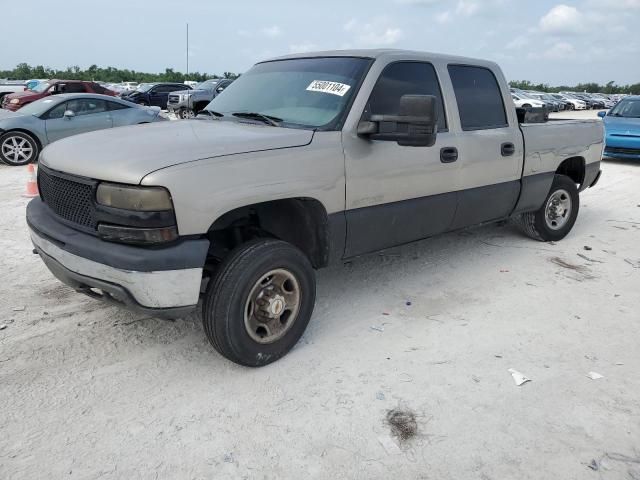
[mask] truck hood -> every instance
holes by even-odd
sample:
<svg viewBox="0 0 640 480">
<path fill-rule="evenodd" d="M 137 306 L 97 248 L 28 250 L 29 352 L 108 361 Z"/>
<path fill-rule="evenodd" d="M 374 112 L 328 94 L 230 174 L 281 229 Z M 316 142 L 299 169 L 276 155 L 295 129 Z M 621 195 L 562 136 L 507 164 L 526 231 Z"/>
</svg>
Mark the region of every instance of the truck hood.
<svg viewBox="0 0 640 480">
<path fill-rule="evenodd" d="M 605 125 L 608 134 L 623 134 L 627 135 L 640 136 L 640 118 L 631 118 L 607 116 L 605 118 Z"/>
<path fill-rule="evenodd" d="M 204 159 L 246 153 L 303 146 L 309 144 L 313 137 L 313 131 L 278 127 L 244 122 L 212 120 L 183 120 L 115 128 L 69 137 L 53 143 L 45 148 L 40 157 L 40 162 L 51 169 L 95 179 L 131 184 L 139 184 L 145 176 L 154 171 L 175 165 Z"/>
</svg>

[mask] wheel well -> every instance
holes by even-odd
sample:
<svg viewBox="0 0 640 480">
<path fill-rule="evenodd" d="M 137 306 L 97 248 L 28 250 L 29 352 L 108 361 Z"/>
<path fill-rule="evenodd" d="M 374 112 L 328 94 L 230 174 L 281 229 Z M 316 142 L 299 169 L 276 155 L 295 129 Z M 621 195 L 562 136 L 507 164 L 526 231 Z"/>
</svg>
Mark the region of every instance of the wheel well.
<svg viewBox="0 0 640 480">
<path fill-rule="evenodd" d="M 238 208 L 224 214 L 213 223 L 208 232 L 211 245 L 209 256 L 211 261 L 220 260 L 232 249 L 238 245 L 254 238 L 265 237 L 273 237 L 290 243 L 298 248 L 307 256 L 314 267 L 319 268 L 327 265 L 329 258 L 329 232 L 327 211 L 319 201 L 309 198 L 291 198 L 260 203 Z"/>
<path fill-rule="evenodd" d="M 206 101 L 199 101 L 201 102 L 196 102 L 193 107 L 194 112 L 198 112 L 205 108 L 210 102 Z"/>
<path fill-rule="evenodd" d="M 572 179 L 575 183 L 580 185 L 584 182 L 585 174 L 585 159 L 581 157 L 573 157 L 564 160 L 560 165 L 556 171 L 556 174 L 560 174 L 565 175 Z"/>
</svg>

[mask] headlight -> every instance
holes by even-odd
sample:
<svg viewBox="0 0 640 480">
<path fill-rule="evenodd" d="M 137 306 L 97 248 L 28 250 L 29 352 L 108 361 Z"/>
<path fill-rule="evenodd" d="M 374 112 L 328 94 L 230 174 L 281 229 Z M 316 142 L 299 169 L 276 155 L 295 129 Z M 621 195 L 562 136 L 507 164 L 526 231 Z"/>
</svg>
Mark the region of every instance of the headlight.
<svg viewBox="0 0 640 480">
<path fill-rule="evenodd" d="M 110 207 L 122 209 L 147 212 L 148 211 L 160 211 L 173 210 L 173 205 L 169 192 L 164 187 L 143 187 L 125 186 L 114 184 L 102 183 L 97 187 L 96 199 L 99 204 Z"/>
<path fill-rule="evenodd" d="M 9 101 L 10 104 L 19 104 L 20 102 L 20 100 L 16 98 L 13 99 Z"/>
</svg>

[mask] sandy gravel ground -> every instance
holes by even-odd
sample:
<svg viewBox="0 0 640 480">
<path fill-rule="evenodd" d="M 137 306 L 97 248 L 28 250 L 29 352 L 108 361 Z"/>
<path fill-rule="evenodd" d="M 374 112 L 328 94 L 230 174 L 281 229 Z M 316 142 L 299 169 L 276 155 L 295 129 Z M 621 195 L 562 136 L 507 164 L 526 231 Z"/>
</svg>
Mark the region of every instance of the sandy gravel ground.
<svg viewBox="0 0 640 480">
<path fill-rule="evenodd" d="M 24 220 L 24 169 L 0 167 L 0 325 L 7 325 L 0 333 L 0 479 L 389 479 L 632 479 L 640 479 L 640 193 L 640 164 L 605 162 L 601 184 L 583 194 L 579 220 L 570 236 L 555 245 L 531 241 L 509 226 L 490 226 L 443 236 L 318 272 L 318 302 L 309 328 L 298 346 L 282 361 L 255 371 L 226 362 L 208 345 L 197 316 L 171 322 L 136 315 L 87 298 L 58 283 L 31 251 Z M 415 415 L 416 434 L 404 442 L 393 436 L 385 417 L 395 407 Z M 518 387 L 507 369 L 514 368 L 533 380 Z M 604 376 L 594 381 L 586 376 L 590 371 Z"/>
</svg>

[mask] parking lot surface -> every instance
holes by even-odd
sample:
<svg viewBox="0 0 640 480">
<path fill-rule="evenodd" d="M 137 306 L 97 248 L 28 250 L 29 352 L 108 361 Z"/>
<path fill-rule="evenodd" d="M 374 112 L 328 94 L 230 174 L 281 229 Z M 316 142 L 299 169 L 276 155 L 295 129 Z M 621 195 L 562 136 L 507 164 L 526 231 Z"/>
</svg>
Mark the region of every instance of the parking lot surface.
<svg viewBox="0 0 640 480">
<path fill-rule="evenodd" d="M 567 239 L 552 245 L 529 240 L 509 225 L 495 225 L 458 232 L 355 260 L 346 265 L 318 271 L 318 301 L 309 328 L 295 349 L 282 360 L 261 369 L 244 369 L 221 358 L 208 344 L 197 315 L 172 322 L 145 317 L 88 298 L 59 283 L 32 252 L 24 219 L 25 168 L 0 167 L 0 246 L 1 250 L 0 329 L 0 478 L 155 479 L 397 478 L 408 479 L 640 479 L 640 321 L 640 199 L 638 192 L 639 164 L 606 161 L 599 185 L 582 193 L 579 219 Z M 418 432 L 403 442 L 393 435 L 386 414 L 396 408 L 415 418 Z M 509 368 L 525 374 L 531 381 L 517 387 Z M 577 112 L 573 117 L 594 117 L 594 112 Z M 589 379 L 590 371 L 604 378 Z"/>
</svg>

